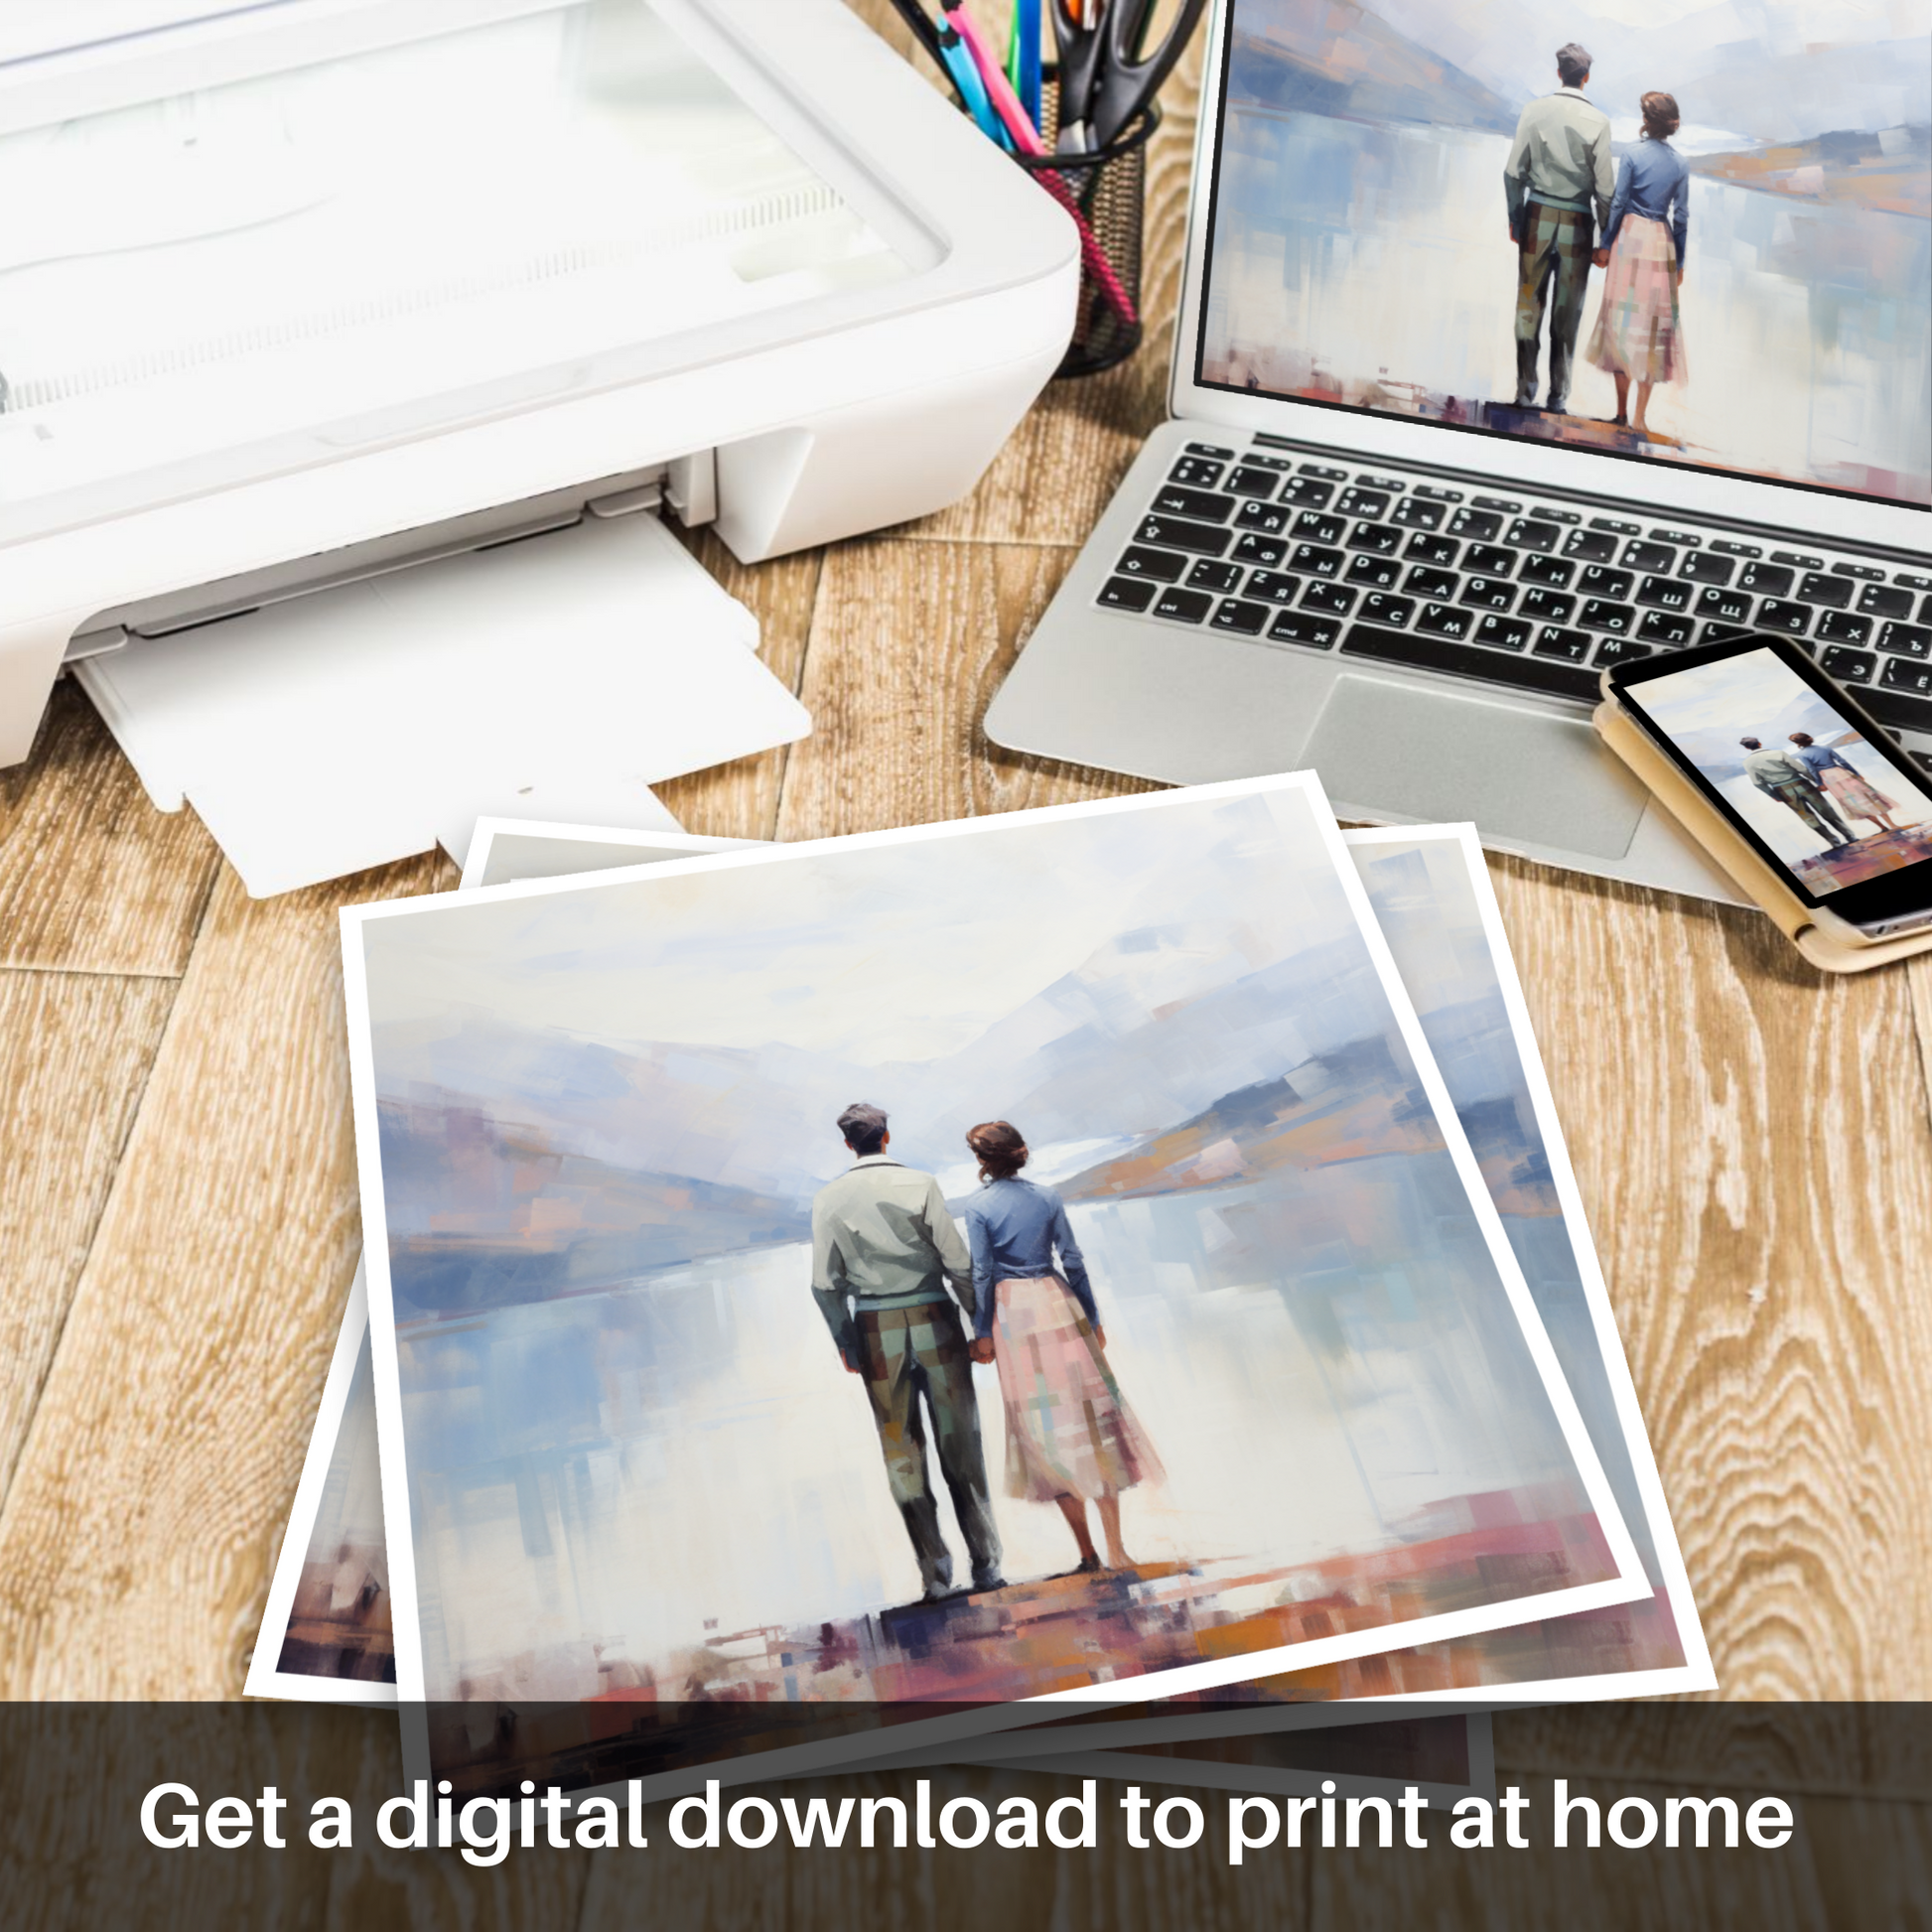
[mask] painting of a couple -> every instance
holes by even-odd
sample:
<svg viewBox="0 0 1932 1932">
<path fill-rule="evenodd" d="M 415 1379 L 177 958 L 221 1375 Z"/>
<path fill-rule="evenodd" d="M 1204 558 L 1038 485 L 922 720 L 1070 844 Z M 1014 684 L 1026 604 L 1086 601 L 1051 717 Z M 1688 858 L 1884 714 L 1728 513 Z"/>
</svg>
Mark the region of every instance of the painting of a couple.
<svg viewBox="0 0 1932 1932">
<path fill-rule="evenodd" d="M 1005 1588 L 970 1364 L 996 1366 L 1005 1411 L 1007 1494 L 1058 1505 L 1076 1541 L 1080 1574 L 1102 1569 L 1085 1514 L 1090 1500 L 1100 1515 L 1109 1570 L 1130 1570 L 1120 1524 L 1120 1492 L 1162 1472 L 1157 1456 L 1115 1382 L 1087 1269 L 1058 1193 L 1022 1176 L 1030 1152 L 1021 1133 L 1007 1121 L 982 1122 L 964 1137 L 979 1166 L 980 1189 L 966 1204 L 964 1237 L 934 1177 L 893 1159 L 888 1114 L 863 1101 L 847 1107 L 836 1122 L 854 1163 L 813 1201 L 812 1290 L 847 1371 L 864 1379 L 893 1496 L 912 1545 L 926 1601 L 952 1595 L 952 1558 L 943 1538 L 927 1460 L 923 1401 L 943 1476 L 970 1556 L 973 1594 Z M 974 1324 L 969 1344 L 954 1298 Z"/>
</svg>

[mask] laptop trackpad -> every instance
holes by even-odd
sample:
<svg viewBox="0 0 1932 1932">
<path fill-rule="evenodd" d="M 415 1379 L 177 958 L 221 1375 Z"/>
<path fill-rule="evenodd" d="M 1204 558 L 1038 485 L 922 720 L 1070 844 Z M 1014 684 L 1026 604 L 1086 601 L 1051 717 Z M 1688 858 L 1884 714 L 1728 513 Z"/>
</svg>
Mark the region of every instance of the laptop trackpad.
<svg viewBox="0 0 1932 1932">
<path fill-rule="evenodd" d="M 1620 858 L 1629 849 L 1649 795 L 1584 722 L 1537 714 L 1494 701 L 1344 674 L 1323 706 L 1304 756 L 1345 817 L 1345 804 L 1429 822 L 1473 820 L 1484 835 L 1526 845 L 1565 848 L 1603 859 Z"/>
</svg>

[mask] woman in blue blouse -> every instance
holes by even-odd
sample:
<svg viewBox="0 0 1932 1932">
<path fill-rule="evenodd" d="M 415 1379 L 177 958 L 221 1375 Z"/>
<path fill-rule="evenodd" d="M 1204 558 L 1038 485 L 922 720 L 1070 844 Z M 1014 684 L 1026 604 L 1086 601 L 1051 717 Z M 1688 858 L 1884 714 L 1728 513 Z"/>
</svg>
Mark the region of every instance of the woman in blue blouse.
<svg viewBox="0 0 1932 1932">
<path fill-rule="evenodd" d="M 1084 1262 L 1058 1194 L 1019 1176 L 1030 1156 L 1024 1138 L 1010 1123 L 998 1121 L 975 1126 L 965 1139 L 980 1165 L 981 1189 L 963 1209 L 972 1255 L 976 1303 L 974 1360 L 997 1364 L 1005 1411 L 1007 1494 L 1057 1503 L 1077 1542 L 1081 1573 L 1102 1568 L 1087 1524 L 1086 1501 L 1096 1502 L 1110 1569 L 1132 1568 L 1121 1538 L 1119 1492 L 1162 1473 L 1152 1447 L 1121 1395 L 1105 1356 L 1105 1339 Z"/>
<path fill-rule="evenodd" d="M 1679 124 L 1678 104 L 1668 93 L 1652 92 L 1642 95 L 1643 140 L 1620 164 L 1610 214 L 1592 261 L 1607 270 L 1596 322 L 1586 351 L 1588 360 L 1613 375 L 1617 399 L 1616 422 L 1644 431 L 1652 385 L 1687 379 L 1688 369 L 1679 311 L 1687 238 L 1689 169 L 1669 143 Z M 1627 414 L 1630 381 L 1638 383 L 1634 419 Z"/>
</svg>

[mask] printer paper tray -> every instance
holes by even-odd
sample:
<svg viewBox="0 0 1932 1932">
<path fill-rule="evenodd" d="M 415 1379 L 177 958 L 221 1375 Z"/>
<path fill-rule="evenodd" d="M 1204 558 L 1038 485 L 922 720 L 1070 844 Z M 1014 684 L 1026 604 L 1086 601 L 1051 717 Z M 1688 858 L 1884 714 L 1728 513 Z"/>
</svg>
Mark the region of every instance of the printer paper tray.
<svg viewBox="0 0 1932 1932">
<path fill-rule="evenodd" d="M 72 667 L 162 810 L 191 800 L 255 897 L 281 893 L 423 852 L 439 842 L 461 861 L 477 817 L 489 814 L 647 828 L 667 823 L 650 783 L 795 740 L 809 731 L 809 715 L 757 658 L 758 624 L 648 513 L 606 519 L 382 575 L 85 659 Z"/>
</svg>

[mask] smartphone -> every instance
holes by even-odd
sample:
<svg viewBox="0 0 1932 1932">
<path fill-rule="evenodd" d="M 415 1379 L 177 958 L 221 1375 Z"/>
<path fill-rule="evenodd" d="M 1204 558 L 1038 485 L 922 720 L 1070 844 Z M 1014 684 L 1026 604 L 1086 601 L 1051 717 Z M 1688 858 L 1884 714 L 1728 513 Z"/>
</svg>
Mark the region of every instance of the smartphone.
<svg viewBox="0 0 1932 1932">
<path fill-rule="evenodd" d="M 1915 771 L 1913 759 L 1841 687 L 1823 673 L 1800 644 L 1786 637 L 1751 635 L 1635 660 L 1606 672 L 1605 692 L 1691 781 L 1712 808 L 1789 883 L 1796 896 L 1845 938 L 1869 942 L 1932 925 L 1932 771 Z"/>
</svg>

